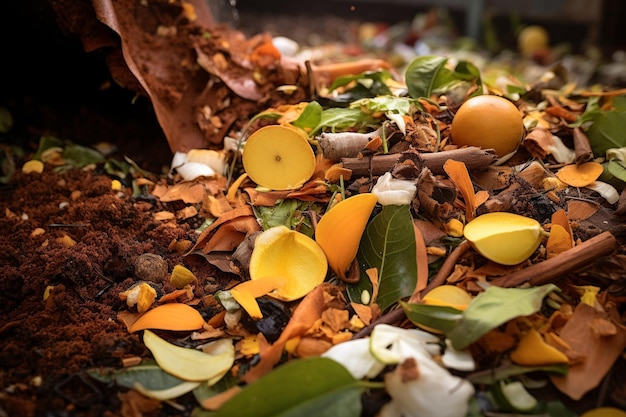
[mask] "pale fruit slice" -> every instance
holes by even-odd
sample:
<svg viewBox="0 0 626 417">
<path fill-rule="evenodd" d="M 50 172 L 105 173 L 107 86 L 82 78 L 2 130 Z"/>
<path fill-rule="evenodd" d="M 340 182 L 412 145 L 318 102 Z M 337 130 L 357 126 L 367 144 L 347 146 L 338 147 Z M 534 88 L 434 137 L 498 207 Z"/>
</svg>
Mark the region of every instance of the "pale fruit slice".
<svg viewBox="0 0 626 417">
<path fill-rule="evenodd" d="M 472 297 L 468 292 L 461 288 L 454 285 L 441 285 L 434 288 L 423 297 L 423 303 L 427 305 L 445 306 L 454 308 L 461 311 L 465 310 L 472 299 Z"/>
<path fill-rule="evenodd" d="M 259 129 L 249 136 L 244 146 L 242 158 L 243 166 L 248 175 L 257 185 L 274 190 L 285 190 L 299 188 L 313 175 L 316 163 L 315 154 L 304 132 L 289 125 L 270 125 Z"/>
<path fill-rule="evenodd" d="M 177 346 L 166 341 L 149 330 L 145 330 L 143 338 L 144 343 L 151 352 L 158 365 L 165 371 L 181 379 L 188 381 L 211 381 L 224 375 L 232 366 L 234 362 L 234 347 L 231 339 L 220 339 L 213 343 L 211 354 L 209 354 L 199 350 Z"/>
<path fill-rule="evenodd" d="M 537 406 L 538 402 L 526 389 L 520 381 L 515 381 L 508 383 L 500 381 L 493 385 L 492 393 L 497 402 L 504 411 L 513 412 L 528 412 L 532 410 Z"/>
<path fill-rule="evenodd" d="M 529 258 L 539 246 L 546 233 L 539 222 L 531 218 L 508 212 L 494 212 L 481 215 L 468 223 L 464 229 L 464 236 L 481 255 L 494 262 L 504 265 L 516 265 Z"/>
</svg>

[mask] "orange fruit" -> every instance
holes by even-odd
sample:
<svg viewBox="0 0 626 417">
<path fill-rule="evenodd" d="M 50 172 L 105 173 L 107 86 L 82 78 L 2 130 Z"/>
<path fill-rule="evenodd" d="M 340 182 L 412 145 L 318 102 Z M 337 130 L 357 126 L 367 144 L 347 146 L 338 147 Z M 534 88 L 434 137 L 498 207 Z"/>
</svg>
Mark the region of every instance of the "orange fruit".
<svg viewBox="0 0 626 417">
<path fill-rule="evenodd" d="M 514 104 L 505 98 L 493 95 L 482 95 L 469 98 L 460 106 L 453 119 L 451 126 L 451 134 L 453 143 L 460 146 L 475 146 L 485 149 L 494 149 L 496 154 L 501 157 L 515 151 L 520 143 L 524 132 L 524 128 L 521 113 Z"/>
</svg>

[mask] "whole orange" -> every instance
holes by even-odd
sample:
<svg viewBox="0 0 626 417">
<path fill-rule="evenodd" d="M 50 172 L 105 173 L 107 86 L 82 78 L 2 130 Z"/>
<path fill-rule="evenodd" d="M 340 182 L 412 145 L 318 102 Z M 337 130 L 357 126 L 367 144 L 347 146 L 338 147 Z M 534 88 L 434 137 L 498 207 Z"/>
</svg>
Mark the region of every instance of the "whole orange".
<svg viewBox="0 0 626 417">
<path fill-rule="evenodd" d="M 460 146 L 476 146 L 486 149 L 494 149 L 496 154 L 500 157 L 504 156 L 516 150 L 519 145 L 523 135 L 524 129 L 521 113 L 514 104 L 505 98 L 493 95 L 481 95 L 472 97 L 464 102 L 456 112 L 451 125 L 451 134 L 453 143 Z"/>
</svg>

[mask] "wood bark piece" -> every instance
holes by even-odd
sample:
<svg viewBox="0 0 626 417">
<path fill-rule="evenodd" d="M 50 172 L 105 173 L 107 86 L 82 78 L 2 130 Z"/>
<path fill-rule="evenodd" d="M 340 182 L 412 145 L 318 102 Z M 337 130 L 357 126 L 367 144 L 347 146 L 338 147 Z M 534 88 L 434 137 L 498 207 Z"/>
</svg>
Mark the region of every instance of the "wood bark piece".
<svg viewBox="0 0 626 417">
<path fill-rule="evenodd" d="M 436 175 L 444 174 L 443 166 L 446 161 L 451 159 L 465 163 L 469 171 L 478 170 L 483 170 L 496 161 L 497 157 L 492 150 L 486 150 L 476 147 L 467 147 L 458 149 L 433 153 L 420 153 L 419 155 L 431 172 Z M 353 176 L 381 175 L 390 170 L 398 160 L 401 154 L 383 154 L 370 157 L 352 158 L 342 158 L 341 160 L 343 167 L 352 170 Z"/>
<path fill-rule="evenodd" d="M 502 277 L 490 281 L 491 284 L 503 287 L 515 287 L 525 283 L 535 286 L 541 285 L 553 282 L 563 277 L 588 265 L 597 258 L 610 254 L 616 249 L 616 239 L 610 232 L 606 231 L 570 249 L 553 258 L 544 261 Z"/>
<path fill-rule="evenodd" d="M 594 157 L 588 137 L 580 127 L 578 127 L 573 129 L 573 142 L 575 154 L 575 160 L 576 164 L 580 164 L 591 161 Z"/>
</svg>

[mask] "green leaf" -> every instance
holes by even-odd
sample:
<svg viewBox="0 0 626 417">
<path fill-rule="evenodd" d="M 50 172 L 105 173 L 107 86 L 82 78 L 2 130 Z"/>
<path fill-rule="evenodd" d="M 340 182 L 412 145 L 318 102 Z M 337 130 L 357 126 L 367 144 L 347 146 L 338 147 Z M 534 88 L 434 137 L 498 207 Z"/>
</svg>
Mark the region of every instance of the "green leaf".
<svg viewBox="0 0 626 417">
<path fill-rule="evenodd" d="M 104 161 L 104 157 L 101 153 L 94 149 L 74 144 L 67 144 L 62 153 L 62 157 L 67 163 L 73 167 L 83 167 L 92 164 L 96 164 Z"/>
<path fill-rule="evenodd" d="M 256 206 L 253 207 L 255 215 L 259 220 L 264 231 L 275 226 L 283 225 L 291 229 L 296 229 L 310 237 L 314 234 L 308 216 L 304 216 L 302 213 L 308 210 L 320 210 L 312 203 L 294 199 L 285 199 L 278 201 L 275 205 L 270 207 Z"/>
<path fill-rule="evenodd" d="M 408 319 L 414 324 L 418 326 L 425 326 L 439 330 L 445 333 L 451 331 L 463 317 L 461 311 L 451 307 L 443 306 L 420 304 L 412 304 L 401 302 L 401 305 Z"/>
<path fill-rule="evenodd" d="M 364 113 L 360 109 L 344 108 L 330 108 L 323 111 L 319 123 L 312 132 L 311 137 L 320 132 L 329 130 L 333 132 L 338 131 L 342 131 L 350 129 L 356 130 L 360 130 L 370 126 L 375 126 L 379 123 L 372 116 Z"/>
<path fill-rule="evenodd" d="M 107 383 L 114 383 L 120 386 L 128 388 L 134 388 L 138 382 L 144 389 L 155 390 L 163 390 L 170 389 L 188 382 L 172 375 L 164 371 L 154 361 L 144 361 L 142 364 L 122 369 L 100 368 L 88 370 L 88 374 L 93 378 L 99 381 Z"/>
<path fill-rule="evenodd" d="M 405 77 L 410 97 L 415 98 L 429 97 L 435 88 L 435 81 L 447 62 L 449 58 L 437 56 L 422 56 L 413 60 L 409 65 L 405 73 Z"/>
<path fill-rule="evenodd" d="M 546 372 L 559 375 L 566 375 L 568 370 L 568 365 L 564 364 L 540 366 L 522 366 L 511 364 L 507 364 L 494 369 L 488 369 L 468 375 L 466 379 L 474 384 L 482 384 L 489 385 L 495 383 L 496 381 L 509 379 L 511 377 L 528 373 L 541 372 Z"/>
<path fill-rule="evenodd" d="M 366 108 L 369 113 L 381 112 L 385 113 L 392 112 L 406 115 L 414 112 L 419 104 L 417 100 L 406 97 L 398 97 L 390 95 L 380 96 L 372 98 L 366 98 L 355 101 L 350 104 L 350 108 Z"/>
<path fill-rule="evenodd" d="M 330 93 L 331 92 L 340 87 L 344 87 L 353 82 L 357 82 L 357 86 L 359 86 L 367 91 L 370 97 L 374 97 L 378 95 L 387 95 L 391 93 L 385 82 L 392 77 L 388 71 L 369 71 L 360 74 L 343 76 L 335 79 L 329 88 Z"/>
<path fill-rule="evenodd" d="M 39 142 L 38 148 L 32 159 L 41 160 L 41 156 L 44 151 L 53 147 L 62 147 L 64 143 L 62 140 L 57 138 L 53 136 L 41 136 Z"/>
<path fill-rule="evenodd" d="M 8 133 L 11 129 L 13 125 L 13 120 L 12 115 L 8 109 L 4 107 L 0 107 L 0 133 Z"/>
<path fill-rule="evenodd" d="M 355 380 L 343 366 L 331 359 L 318 357 L 293 360 L 280 366 L 267 375 L 245 387 L 215 413 L 215 417 L 308 417 L 314 415 L 318 417 L 360 417 L 362 408 L 360 398 L 364 387 L 361 382 Z"/>
<path fill-rule="evenodd" d="M 593 122 L 586 132 L 589 138 L 590 144 L 593 152 L 596 157 L 604 156 L 607 150 L 611 148 L 617 148 L 626 147 L 626 135 L 623 134 L 626 130 L 626 111 L 599 111 L 594 113 Z"/>
<path fill-rule="evenodd" d="M 361 293 L 365 290 L 371 293 L 372 289 L 369 279 L 365 273 L 367 269 L 374 267 L 378 269 L 379 290 L 376 302 L 383 311 L 404 297 L 410 296 L 414 291 L 417 279 L 416 250 L 415 237 L 412 222 L 412 216 L 408 205 L 391 205 L 383 207 L 381 212 L 372 219 L 366 228 L 360 242 L 357 258 L 360 266 L 361 278 L 358 284 L 348 286 L 350 297 L 356 302 L 361 302 Z"/>
<path fill-rule="evenodd" d="M 477 340 L 489 331 L 514 318 L 522 316 L 527 316 L 536 312 L 541 308 L 543 298 L 548 294 L 558 288 L 552 284 L 547 284 L 542 286 L 530 288 L 503 288 L 495 286 L 491 286 L 474 298 L 463 313 L 463 319 L 459 321 L 456 327 L 447 334 L 454 348 L 458 350 L 464 349 Z"/>
<path fill-rule="evenodd" d="M 318 126 L 321 120 L 323 109 L 321 105 L 315 101 L 309 102 L 300 115 L 296 120 L 291 123 L 295 126 L 299 127 L 308 131 L 312 131 L 317 126 Z"/>
</svg>

